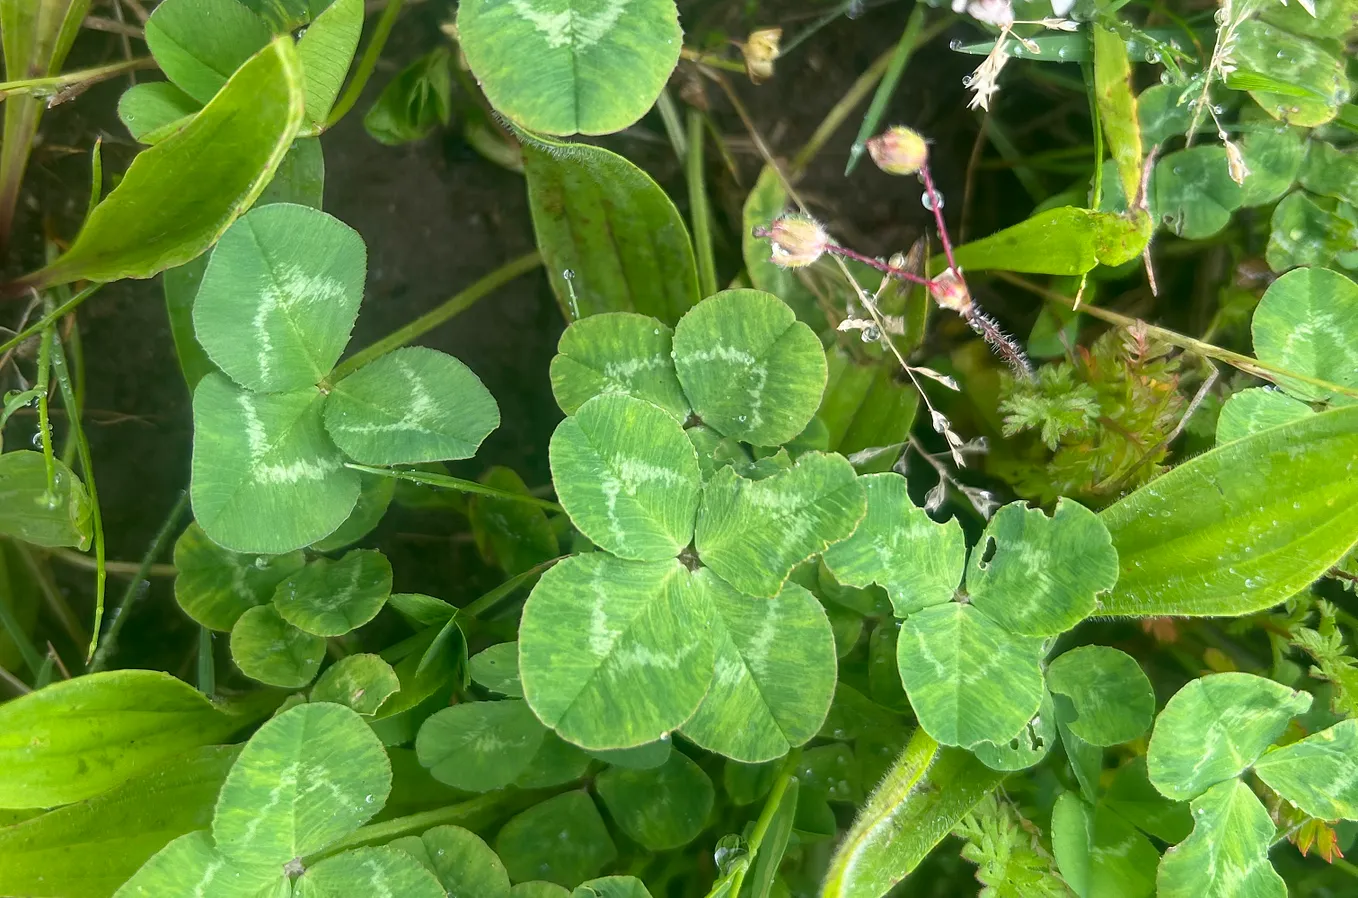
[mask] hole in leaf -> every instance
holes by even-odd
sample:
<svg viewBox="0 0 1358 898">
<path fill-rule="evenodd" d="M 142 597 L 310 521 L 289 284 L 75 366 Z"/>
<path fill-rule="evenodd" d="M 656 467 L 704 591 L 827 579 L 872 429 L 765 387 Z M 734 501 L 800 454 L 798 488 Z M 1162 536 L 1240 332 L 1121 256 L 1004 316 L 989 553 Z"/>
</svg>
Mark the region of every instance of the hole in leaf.
<svg viewBox="0 0 1358 898">
<path fill-rule="evenodd" d="M 978 566 L 984 570 L 993 559 L 997 551 L 997 541 L 992 537 L 988 537 L 985 544 Z"/>
</svg>

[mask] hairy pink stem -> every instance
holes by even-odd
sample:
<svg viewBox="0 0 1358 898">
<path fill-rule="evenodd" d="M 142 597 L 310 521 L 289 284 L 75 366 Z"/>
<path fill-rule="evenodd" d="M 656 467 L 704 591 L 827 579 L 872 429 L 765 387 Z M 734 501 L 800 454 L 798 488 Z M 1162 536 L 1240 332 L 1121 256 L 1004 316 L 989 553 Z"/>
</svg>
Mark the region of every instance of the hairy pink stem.
<svg viewBox="0 0 1358 898">
<path fill-rule="evenodd" d="M 941 197 L 934 184 L 927 160 L 920 168 L 920 172 L 925 184 L 926 191 L 930 201 L 931 210 L 934 215 L 939 235 L 950 269 L 960 276 L 960 270 L 956 264 L 950 239 L 943 217 Z"/>
<path fill-rule="evenodd" d="M 864 255 L 845 247 L 834 244 L 826 245 L 826 251 L 864 264 L 886 275 L 930 288 L 934 287 L 934 282 L 906 270 L 895 268 L 879 260 Z"/>
</svg>

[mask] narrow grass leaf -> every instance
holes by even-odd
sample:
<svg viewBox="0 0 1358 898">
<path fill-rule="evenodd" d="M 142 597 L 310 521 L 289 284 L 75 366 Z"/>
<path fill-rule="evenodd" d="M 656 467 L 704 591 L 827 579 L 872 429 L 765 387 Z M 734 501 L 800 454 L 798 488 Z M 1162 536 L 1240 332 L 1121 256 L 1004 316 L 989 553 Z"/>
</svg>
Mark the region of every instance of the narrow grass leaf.
<svg viewBox="0 0 1358 898">
<path fill-rule="evenodd" d="M 1149 780 L 1165 797 L 1186 801 L 1201 796 L 1208 788 L 1239 775 L 1257 761 L 1267 748 L 1280 737 L 1291 719 L 1309 709 L 1312 696 L 1252 674 L 1233 672 L 1214 674 L 1189 682 L 1170 699 L 1156 721 L 1147 756 Z"/>
</svg>

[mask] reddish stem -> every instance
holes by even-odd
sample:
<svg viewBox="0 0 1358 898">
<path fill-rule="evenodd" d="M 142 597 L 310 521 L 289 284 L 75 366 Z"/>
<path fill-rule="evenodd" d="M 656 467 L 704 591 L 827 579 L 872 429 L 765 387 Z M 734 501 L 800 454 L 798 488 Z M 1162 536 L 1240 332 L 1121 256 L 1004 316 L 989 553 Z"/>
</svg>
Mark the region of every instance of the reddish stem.
<svg viewBox="0 0 1358 898">
<path fill-rule="evenodd" d="M 931 210 L 934 215 L 939 235 L 950 269 L 960 276 L 961 272 L 956 264 L 950 239 L 943 217 L 941 196 L 936 189 L 932 177 L 927 161 L 922 165 L 920 170 L 930 202 Z"/>
<path fill-rule="evenodd" d="M 869 266 L 882 273 L 905 281 L 931 288 L 935 286 L 933 281 L 922 277 L 906 270 L 895 268 L 877 259 L 869 257 L 842 246 L 830 244 L 825 247 L 827 252 L 845 257 Z"/>
</svg>

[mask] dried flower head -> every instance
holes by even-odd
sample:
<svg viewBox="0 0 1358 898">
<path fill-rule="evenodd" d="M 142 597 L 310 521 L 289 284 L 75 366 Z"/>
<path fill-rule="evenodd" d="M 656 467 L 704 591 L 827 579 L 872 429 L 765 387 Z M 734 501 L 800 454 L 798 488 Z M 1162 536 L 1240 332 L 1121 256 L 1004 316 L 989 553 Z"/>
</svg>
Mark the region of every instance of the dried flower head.
<svg viewBox="0 0 1358 898">
<path fill-rule="evenodd" d="M 932 279 L 929 290 L 931 296 L 939 306 L 964 315 L 968 314 L 972 307 L 972 301 L 966 283 L 955 269 L 949 269 Z"/>
<path fill-rule="evenodd" d="M 967 107 L 972 109 L 979 108 L 988 110 L 991 97 L 999 91 L 998 76 L 1011 57 L 1007 47 L 1008 32 L 1004 31 L 1001 35 L 988 55 L 972 74 L 964 78 L 964 85 L 975 92 Z"/>
<path fill-rule="evenodd" d="M 898 175 L 911 175 L 917 173 L 926 162 L 928 157 L 928 146 L 923 137 L 913 130 L 902 126 L 895 126 L 867 141 L 866 146 L 873 160 L 880 169 L 889 174 Z"/>
<path fill-rule="evenodd" d="M 808 217 L 790 214 L 774 221 L 768 232 L 771 241 L 772 261 L 782 268 L 798 268 L 812 265 L 825 251 L 829 244 L 829 237 L 823 227 Z"/>
<path fill-rule="evenodd" d="M 1238 185 L 1242 185 L 1246 177 L 1250 174 L 1250 170 L 1246 164 L 1241 151 L 1237 144 L 1227 139 L 1223 135 L 1222 140 L 1227 153 L 1228 171 L 1233 181 Z"/>
<path fill-rule="evenodd" d="M 758 84 L 774 76 L 774 61 L 780 56 L 781 28 L 767 28 L 752 32 L 745 43 L 739 45 L 744 58 L 747 74 L 753 83 Z"/>
</svg>

